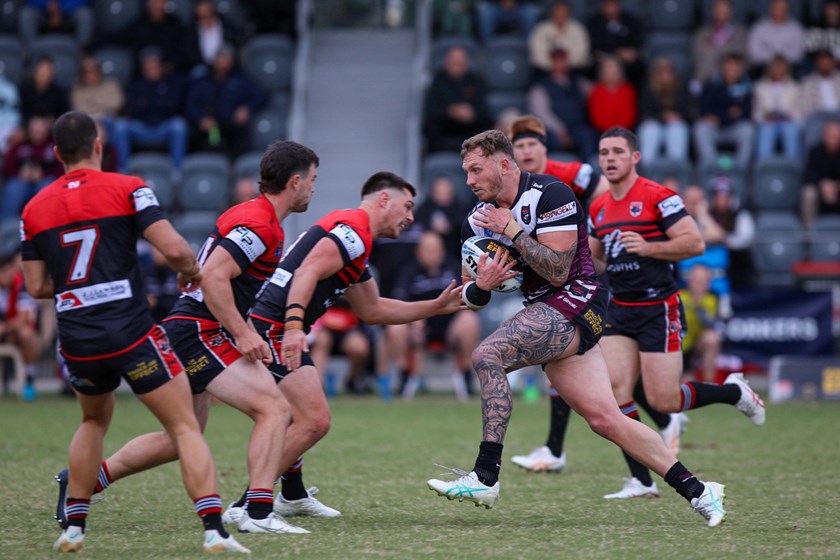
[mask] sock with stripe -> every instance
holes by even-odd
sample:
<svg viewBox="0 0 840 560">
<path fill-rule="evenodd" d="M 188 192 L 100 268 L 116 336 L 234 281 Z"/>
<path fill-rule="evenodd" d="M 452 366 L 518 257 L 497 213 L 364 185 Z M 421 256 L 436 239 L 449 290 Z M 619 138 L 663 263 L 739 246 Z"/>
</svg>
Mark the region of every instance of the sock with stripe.
<svg viewBox="0 0 840 560">
<path fill-rule="evenodd" d="M 112 480 L 106 464 L 106 461 L 102 461 L 99 474 L 93 494 L 102 492 L 112 484 Z"/>
<path fill-rule="evenodd" d="M 503 444 L 495 442 L 483 441 L 480 444 L 479 453 L 475 463 L 474 470 L 480 482 L 488 486 L 493 486 L 497 482 L 501 466 L 501 460 Z"/>
<path fill-rule="evenodd" d="M 205 530 L 216 530 L 223 538 L 227 538 L 229 535 L 224 528 L 221 520 L 222 506 L 221 497 L 217 494 L 212 494 L 196 499 L 194 502 L 195 511 L 201 519 L 204 526 Z"/>
<path fill-rule="evenodd" d="M 86 519 L 89 513 L 90 499 L 85 499 L 70 497 L 66 498 L 65 511 L 68 526 L 78 526 L 84 533 L 86 526 Z"/>
<path fill-rule="evenodd" d="M 653 482 L 650 472 L 647 467 L 643 465 L 624 451 L 623 454 L 632 476 L 639 480 L 644 486 L 651 486 Z M 634 400 L 620 406 L 623 414 L 632 419 L 641 422 Z"/>
<path fill-rule="evenodd" d="M 304 486 L 302 478 L 302 472 L 303 458 L 301 455 L 297 460 L 281 477 L 282 484 L 281 489 L 282 496 L 287 500 L 297 500 L 305 498 L 309 495 Z"/>
<path fill-rule="evenodd" d="M 681 394 L 681 410 L 684 411 L 698 408 L 717 403 L 722 403 L 734 405 L 738 402 L 741 396 L 741 390 L 739 386 L 733 383 L 727 384 L 716 384 L 692 381 L 680 384 Z"/>
<path fill-rule="evenodd" d="M 273 504 L 273 493 L 272 489 L 258 488 L 250 488 L 247 493 L 247 501 L 246 506 L 249 516 L 253 519 L 265 519 L 271 513 Z"/>
<path fill-rule="evenodd" d="M 550 389 L 550 429 L 546 445 L 555 457 L 559 457 L 563 454 L 564 440 L 570 417 L 571 408 L 559 395 L 552 386 Z"/>
<path fill-rule="evenodd" d="M 670 415 L 659 411 L 653 408 L 647 400 L 641 378 L 640 377 L 634 389 L 633 396 L 635 401 L 647 414 L 655 424 L 659 430 L 666 428 L 670 422 Z"/>
<path fill-rule="evenodd" d="M 678 461 L 667 471 L 664 480 L 689 502 L 694 498 L 699 498 L 705 489 L 705 485 L 700 481 Z"/>
</svg>

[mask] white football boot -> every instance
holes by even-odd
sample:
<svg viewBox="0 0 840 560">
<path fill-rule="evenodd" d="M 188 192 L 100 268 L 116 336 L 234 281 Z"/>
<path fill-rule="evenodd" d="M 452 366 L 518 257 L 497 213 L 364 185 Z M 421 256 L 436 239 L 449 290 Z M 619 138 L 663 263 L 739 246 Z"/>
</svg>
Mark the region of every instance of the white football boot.
<svg viewBox="0 0 840 560">
<path fill-rule="evenodd" d="M 239 553 L 250 554 L 250 550 L 238 543 L 231 534 L 226 538 L 222 537 L 217 530 L 206 530 L 203 545 L 204 551 L 208 553 L 226 553 L 230 552 Z"/>
<path fill-rule="evenodd" d="M 736 406 L 741 412 L 749 418 L 757 426 L 762 426 L 765 422 L 765 405 L 758 395 L 751 389 L 748 383 L 745 379 L 743 373 L 732 373 L 727 376 L 724 384 L 735 384 L 739 386 L 741 390 L 741 396 Z"/>
<path fill-rule="evenodd" d="M 493 486 L 488 486 L 479 481 L 475 472 L 468 473 L 459 469 L 449 469 L 460 478 L 450 481 L 434 479 L 427 480 L 428 487 L 440 495 L 450 500 L 467 501 L 473 502 L 477 507 L 482 506 L 488 509 L 492 508 L 499 500 L 500 484 L 498 480 Z"/>
<path fill-rule="evenodd" d="M 265 519 L 252 519 L 245 509 L 237 524 L 239 533 L 285 533 L 304 534 L 309 533 L 309 531 L 286 522 L 283 518 L 271 512 Z"/>
<path fill-rule="evenodd" d="M 287 500 L 282 496 L 282 492 L 278 493 L 275 499 L 273 508 L 275 513 L 287 517 L 300 516 L 323 517 L 336 517 L 342 515 L 339 511 L 325 505 L 314 497 L 318 492 L 318 488 L 313 486 L 307 490 L 307 497 L 296 500 Z"/>
<path fill-rule="evenodd" d="M 726 512 L 723 508 L 725 493 L 725 486 L 715 482 L 704 482 L 705 488 L 703 494 L 698 498 L 691 499 L 691 505 L 692 509 L 704 517 L 708 522 L 708 527 L 714 527 L 720 524 L 725 518 Z"/>
<path fill-rule="evenodd" d="M 559 458 L 553 454 L 547 446 L 542 446 L 535 449 L 528 455 L 516 455 L 511 457 L 511 461 L 518 466 L 526 470 L 534 472 L 548 472 L 559 473 L 563 471 L 566 465 L 566 456 L 564 451 Z"/>
<path fill-rule="evenodd" d="M 68 525 L 54 544 L 53 548 L 58 551 L 64 553 L 75 552 L 79 552 L 82 548 L 84 540 L 84 533 L 79 526 Z"/>
<path fill-rule="evenodd" d="M 652 498 L 659 497 L 660 493 L 654 480 L 650 486 L 644 486 L 636 477 L 624 478 L 624 487 L 618 492 L 602 496 L 605 499 L 621 499 L 645 497 Z"/>
</svg>

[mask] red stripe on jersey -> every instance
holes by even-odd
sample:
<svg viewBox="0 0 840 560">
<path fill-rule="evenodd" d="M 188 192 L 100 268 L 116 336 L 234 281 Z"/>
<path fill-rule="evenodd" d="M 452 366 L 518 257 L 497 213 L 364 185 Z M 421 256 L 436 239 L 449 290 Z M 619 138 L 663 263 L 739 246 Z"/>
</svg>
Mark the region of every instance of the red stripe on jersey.
<svg viewBox="0 0 840 560">
<path fill-rule="evenodd" d="M 60 347 L 59 349 L 63 356 L 74 361 L 90 361 L 106 359 L 123 354 L 135 348 L 149 337 L 157 326 L 155 324 L 145 335 L 127 347 L 119 351 L 106 354 L 88 357 L 75 357 L 65 352 L 63 348 Z"/>
</svg>

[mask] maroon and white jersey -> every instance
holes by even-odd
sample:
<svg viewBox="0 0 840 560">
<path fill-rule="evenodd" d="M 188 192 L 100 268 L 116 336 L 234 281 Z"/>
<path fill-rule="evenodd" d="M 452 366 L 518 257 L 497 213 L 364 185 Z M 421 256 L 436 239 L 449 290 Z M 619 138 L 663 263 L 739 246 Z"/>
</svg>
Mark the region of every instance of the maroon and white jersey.
<svg viewBox="0 0 840 560">
<path fill-rule="evenodd" d="M 578 279 L 590 281 L 596 278 L 589 247 L 585 213 L 571 188 L 555 177 L 548 175 L 531 174 L 522 172 L 517 196 L 511 210 L 512 215 L 523 230 L 524 234 L 536 239 L 539 234 L 563 231 L 575 231 L 577 235 L 577 250 L 569 271 L 567 283 Z M 527 302 L 534 302 L 559 289 L 553 286 L 550 281 L 530 268 L 524 258 L 520 257 L 520 265 L 523 271 L 523 282 L 521 288 Z M 474 221 L 473 214 L 486 204 L 498 204 L 481 202 L 469 213 L 462 226 L 462 241 L 477 235 L 492 238 L 507 246 L 512 246 L 512 242 L 508 237 L 477 226 Z"/>
<path fill-rule="evenodd" d="M 278 266 L 266 288 L 259 297 L 251 316 L 270 322 L 284 323 L 288 292 L 295 272 L 309 253 L 322 238 L 329 238 L 338 246 L 344 261 L 343 267 L 335 274 L 318 282 L 305 312 L 304 321 L 307 330 L 351 285 L 369 280 L 371 276 L 368 267 L 368 261 L 372 247 L 372 236 L 369 216 L 366 211 L 359 209 L 345 209 L 331 212 L 311 226 L 291 247 Z"/>
<path fill-rule="evenodd" d="M 21 221 L 22 253 L 24 260 L 43 260 L 54 285 L 60 344 L 65 355 L 72 358 L 89 358 L 105 357 L 123 352 L 144 339 L 154 324 L 143 288 L 136 247 L 138 238 L 148 226 L 164 217 L 153 191 L 138 178 L 83 168 L 64 175 L 39 192 L 24 208 Z"/>
<path fill-rule="evenodd" d="M 241 274 L 230 281 L 236 306 L 243 318 L 247 316 L 259 293 L 276 268 L 283 250 L 284 234 L 272 203 L 262 195 L 228 209 L 218 218 L 214 229 L 199 251 L 198 260 L 203 266 L 212 251 L 222 248 L 230 254 L 241 269 Z M 204 302 L 203 292 L 199 290 L 182 295 L 165 321 L 175 318 L 198 319 L 217 321 Z"/>
<path fill-rule="evenodd" d="M 641 256 L 627 252 L 620 239 L 622 230 L 638 232 L 648 242 L 667 241 L 666 230 L 688 214 L 680 196 L 669 188 L 639 176 L 622 200 L 615 200 L 610 192 L 604 193 L 590 205 L 590 234 L 599 239 L 603 245 L 607 265 L 606 270 L 613 299 L 618 303 L 653 303 L 666 299 L 678 290 L 674 272 L 675 263 L 665 260 Z"/>
</svg>

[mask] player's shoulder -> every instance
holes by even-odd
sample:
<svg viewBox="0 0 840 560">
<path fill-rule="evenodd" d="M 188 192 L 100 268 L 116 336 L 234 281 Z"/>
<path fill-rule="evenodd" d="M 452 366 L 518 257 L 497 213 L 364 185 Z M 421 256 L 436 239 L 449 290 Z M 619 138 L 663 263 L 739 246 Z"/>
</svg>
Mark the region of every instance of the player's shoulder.
<svg viewBox="0 0 840 560">
<path fill-rule="evenodd" d="M 217 226 L 221 234 L 225 235 L 235 227 L 245 227 L 255 232 L 268 243 L 274 241 L 283 234 L 273 206 L 269 200 L 262 195 L 238 204 L 225 211 L 217 220 Z"/>
<path fill-rule="evenodd" d="M 363 210 L 356 208 L 354 209 L 343 209 L 335 210 L 327 214 L 321 221 L 324 225 L 341 223 L 351 227 L 357 230 L 361 233 L 369 228 L 369 215 Z"/>
<path fill-rule="evenodd" d="M 647 198 L 657 202 L 674 197 L 681 198 L 679 193 L 668 187 L 650 179 L 640 176 L 636 186 L 642 189 L 643 195 Z"/>
</svg>

